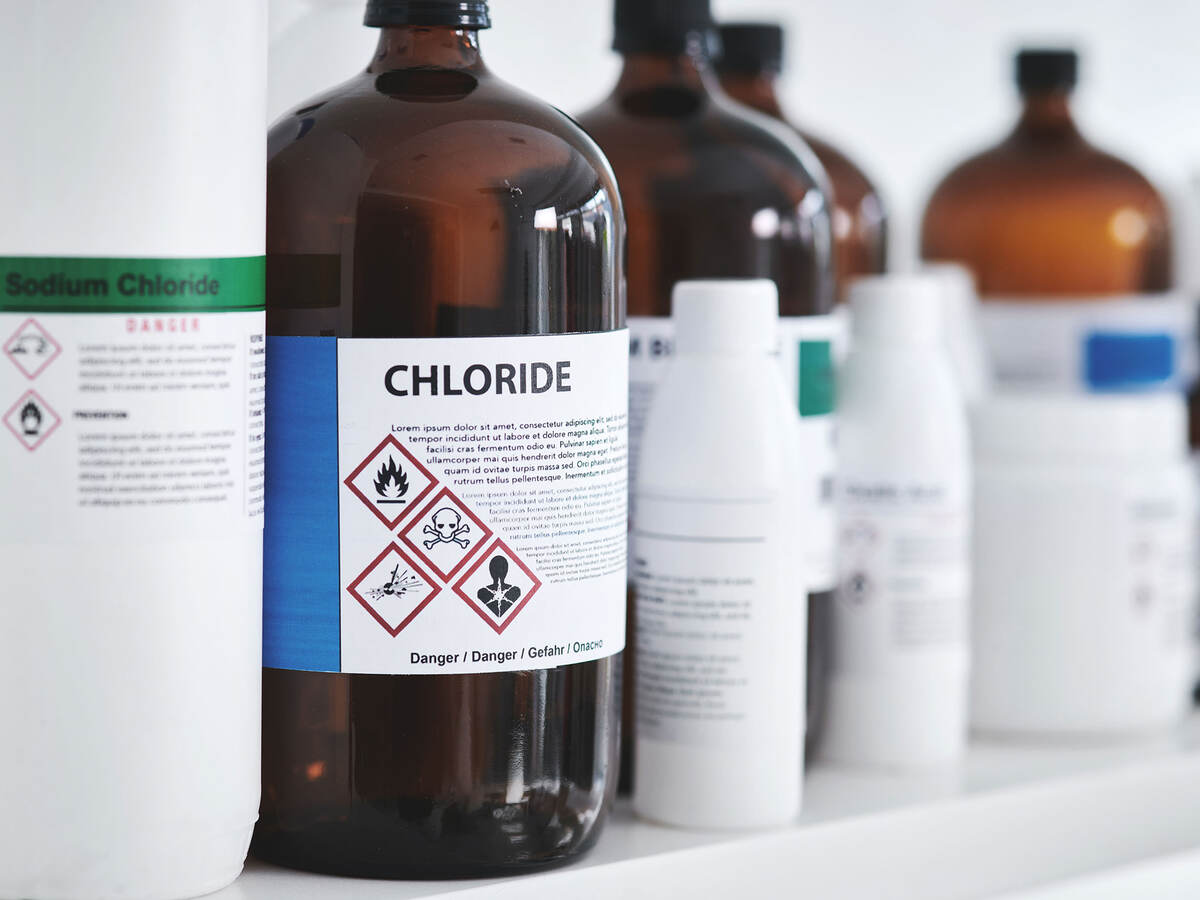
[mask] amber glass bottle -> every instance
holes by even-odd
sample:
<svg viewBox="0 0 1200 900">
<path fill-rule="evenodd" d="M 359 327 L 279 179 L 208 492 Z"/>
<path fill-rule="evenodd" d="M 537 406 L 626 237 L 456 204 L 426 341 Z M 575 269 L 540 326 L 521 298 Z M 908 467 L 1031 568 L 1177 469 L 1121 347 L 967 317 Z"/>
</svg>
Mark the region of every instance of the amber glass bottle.
<svg viewBox="0 0 1200 900">
<path fill-rule="evenodd" d="M 1016 78 L 1024 104 L 1016 126 L 1004 141 L 954 168 L 936 188 L 926 208 L 922 231 L 922 254 L 927 260 L 961 262 L 973 271 L 983 301 L 980 319 L 997 386 L 1024 390 L 1119 391 L 1179 387 L 1189 375 L 1193 326 L 1190 302 L 1167 293 L 1172 281 L 1170 224 L 1166 203 L 1147 179 L 1129 164 L 1089 144 L 1071 117 L 1070 99 L 1077 80 L 1078 57 L 1070 50 L 1023 50 L 1016 56 Z"/>
<path fill-rule="evenodd" d="M 283 117 L 271 130 L 268 188 L 269 451 L 262 808 L 252 852 L 269 861 L 310 870 L 370 877 L 464 877 L 552 866 L 587 849 L 599 836 L 615 787 L 619 719 L 614 678 L 624 633 L 625 546 L 623 221 L 612 170 L 593 142 L 565 115 L 496 79 L 481 60 L 479 30 L 489 25 L 487 4 L 478 0 L 371 0 L 365 22 L 382 30 L 367 71 Z M 511 455 L 527 454 L 535 415 L 569 432 L 586 415 L 605 431 L 605 471 L 577 479 L 604 515 L 589 521 L 589 548 L 605 558 L 583 573 L 578 541 L 555 540 L 552 554 L 535 532 L 554 531 L 578 497 L 559 479 L 534 503 L 531 487 L 478 485 L 444 460 L 449 452 L 411 434 L 447 432 L 469 436 L 454 453 L 485 456 L 480 432 L 504 433 Z"/>
<path fill-rule="evenodd" d="M 830 216 L 815 158 L 794 133 L 730 100 L 721 90 L 710 62 L 720 42 L 707 0 L 615 0 L 615 49 L 624 56 L 624 67 L 610 96 L 579 119 L 610 159 L 620 183 L 629 230 L 628 289 L 630 340 L 630 462 L 634 462 L 644 414 L 672 343 L 668 321 L 672 285 L 684 278 L 767 277 L 778 284 L 786 340 L 784 354 L 788 380 L 807 423 L 814 504 L 825 502 L 833 465 L 831 439 L 832 385 L 829 312 L 833 298 Z M 811 548 L 806 567 L 825 597 L 832 586 L 832 515 L 826 502 L 821 523 L 813 528 L 821 546 Z M 627 649 L 621 788 L 631 787 L 635 686 Z"/>
<path fill-rule="evenodd" d="M 881 196 L 863 170 L 840 150 L 803 129 L 797 130 L 819 159 L 829 179 L 832 196 L 832 218 L 838 298 L 843 300 L 848 282 L 853 276 L 883 273 L 887 262 L 887 216 Z M 775 23 L 726 23 L 720 28 L 721 54 L 717 67 L 722 87 L 730 97 L 778 120 L 787 122 L 777 94 L 777 82 L 782 71 L 784 56 L 784 35 L 782 27 Z"/>
<path fill-rule="evenodd" d="M 1100 298 L 1124 293 L 1166 291 L 1171 283 L 1169 219 L 1165 203 L 1150 182 L 1129 164 L 1092 146 L 1079 131 L 1071 114 L 1070 99 L 1077 80 L 1077 54 L 1066 50 L 1025 50 L 1017 55 L 1016 76 L 1024 105 L 1015 128 L 1002 142 L 954 168 L 935 189 L 926 209 L 922 232 L 922 255 L 929 260 L 958 261 L 973 269 L 981 296 Z"/>
</svg>

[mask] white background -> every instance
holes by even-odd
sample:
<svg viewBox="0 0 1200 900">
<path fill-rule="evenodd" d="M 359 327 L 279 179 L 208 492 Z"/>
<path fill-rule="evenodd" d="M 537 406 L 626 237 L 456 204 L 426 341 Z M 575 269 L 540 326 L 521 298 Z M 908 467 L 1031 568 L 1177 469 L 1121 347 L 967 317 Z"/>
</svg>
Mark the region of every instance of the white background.
<svg viewBox="0 0 1200 900">
<path fill-rule="evenodd" d="M 841 145 L 871 173 L 882 188 L 894 214 L 893 262 L 904 266 L 913 249 L 913 229 L 930 189 L 953 162 L 999 137 L 1008 128 L 1016 109 L 1010 53 L 1022 43 L 1072 43 L 1085 53 L 1076 111 L 1089 137 L 1140 166 L 1178 203 L 1194 170 L 1200 170 L 1200 63 L 1195 40 L 1200 31 L 1200 3 L 1186 0 L 712 0 L 719 19 L 769 18 L 788 25 L 789 41 L 782 97 L 794 120 Z M 493 28 L 482 36 L 486 59 L 496 73 L 573 114 L 581 111 L 608 93 L 620 65 L 613 51 L 610 0 L 492 0 Z M 310 31 L 309 52 L 289 54 L 289 74 L 272 84 L 272 116 L 365 66 L 376 35 L 358 25 L 366 0 L 272 0 L 276 35 L 302 7 L 328 7 L 322 27 Z"/>
</svg>

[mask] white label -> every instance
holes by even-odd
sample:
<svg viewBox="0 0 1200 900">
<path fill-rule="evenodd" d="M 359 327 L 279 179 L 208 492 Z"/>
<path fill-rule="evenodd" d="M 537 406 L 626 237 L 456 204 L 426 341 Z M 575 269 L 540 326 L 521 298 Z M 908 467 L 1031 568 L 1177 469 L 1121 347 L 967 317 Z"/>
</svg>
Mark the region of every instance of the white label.
<svg viewBox="0 0 1200 900">
<path fill-rule="evenodd" d="M 1185 295 L 1150 294 L 1108 299 L 988 298 L 980 305 L 980 327 L 998 386 L 1074 392 L 1155 388 L 1184 389 L 1195 379 L 1197 367 L 1195 340 L 1196 315 L 1194 302 Z"/>
<path fill-rule="evenodd" d="M 338 341 L 338 445 L 340 478 L 341 672 L 400 674 L 468 673 L 546 668 L 608 657 L 623 649 L 625 624 L 628 334 L 622 331 L 598 334 L 484 338 Z"/>
<path fill-rule="evenodd" d="M 262 527 L 265 372 L 264 316 L 263 312 L 191 312 L 167 315 L 123 313 L 0 313 L 0 415 L 0 500 L 6 513 L 0 517 L 0 542 L 86 540 L 115 535 L 149 541 L 227 535 L 232 527 Z"/>
<path fill-rule="evenodd" d="M 807 579 L 789 574 L 787 563 L 799 523 L 780 501 L 771 499 L 719 500 L 661 498 L 640 493 L 632 570 L 636 592 L 637 640 L 637 702 L 638 738 L 730 748 L 745 744 L 748 735 L 775 733 L 774 720 L 798 717 L 803 676 Z M 781 691 L 784 697 L 796 692 L 797 710 L 781 712 L 774 704 Z M 790 685 L 781 688 L 777 679 L 787 677 Z"/>
<path fill-rule="evenodd" d="M 839 490 L 838 598 L 835 610 L 834 666 L 840 671 L 886 671 L 888 660 L 896 654 L 943 649 L 966 644 L 969 585 L 969 519 L 966 489 L 943 479 L 900 479 L 857 474 L 843 475 Z"/>
<path fill-rule="evenodd" d="M 799 434 L 804 469 L 813 475 L 802 482 L 807 493 L 806 511 L 809 518 L 805 531 L 808 539 L 805 556 L 805 569 L 810 580 L 810 590 L 816 592 L 832 591 L 836 585 L 836 526 L 834 487 L 836 465 L 836 418 L 833 412 L 835 363 L 843 357 L 848 339 L 847 321 L 842 315 L 780 318 L 780 360 L 791 399 L 800 411 Z M 828 356 L 810 365 L 805 363 L 805 351 Z"/>
<path fill-rule="evenodd" d="M 846 331 L 842 317 L 832 315 L 780 318 L 780 360 L 789 395 L 801 413 L 799 432 L 804 466 L 811 476 L 803 481 L 806 490 L 805 567 L 811 592 L 832 590 L 836 582 L 833 489 L 836 438 L 831 386 L 819 382 L 833 377 L 831 367 L 822 365 L 838 360 L 844 344 Z M 658 384 L 673 351 L 674 329 L 669 317 L 630 317 L 630 392 L 629 399 L 630 447 L 630 497 L 631 519 L 636 500 L 637 459 L 646 418 Z M 827 356 L 811 369 L 802 365 L 802 348 L 806 345 L 828 345 Z M 801 388 L 803 378 L 809 379 L 808 398 L 808 404 Z M 828 398 L 821 396 L 828 389 Z"/>
<path fill-rule="evenodd" d="M 1156 623 L 1162 645 L 1177 650 L 1186 642 L 1191 629 L 1190 615 L 1193 611 L 1195 582 L 1193 549 L 1194 533 L 1194 494 L 1190 489 L 1180 490 L 1174 471 L 1169 475 L 1159 475 L 1127 480 L 1121 486 L 1124 517 L 1122 536 L 1129 565 L 1119 567 L 1121 593 L 1126 599 L 1123 630 L 1132 635 L 1145 628 L 1147 623 Z"/>
</svg>

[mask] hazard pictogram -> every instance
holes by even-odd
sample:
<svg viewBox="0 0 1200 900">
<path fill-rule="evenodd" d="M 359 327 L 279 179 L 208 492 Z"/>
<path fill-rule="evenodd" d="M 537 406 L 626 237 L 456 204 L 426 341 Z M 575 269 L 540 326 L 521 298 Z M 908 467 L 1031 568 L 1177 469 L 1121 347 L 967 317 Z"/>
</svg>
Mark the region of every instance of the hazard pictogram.
<svg viewBox="0 0 1200 900">
<path fill-rule="evenodd" d="M 541 582 L 517 555 L 502 540 L 496 539 L 454 585 L 454 591 L 498 634 L 502 633 L 531 600 L 541 587 Z"/>
<path fill-rule="evenodd" d="M 434 580 L 396 544 L 392 542 L 346 589 L 370 615 L 394 638 L 440 593 L 441 589 Z"/>
<path fill-rule="evenodd" d="M 433 500 L 405 526 L 400 535 L 401 541 L 445 581 L 451 580 L 477 551 L 492 537 L 493 531 L 464 503 L 448 488 L 444 487 L 434 495 Z"/>
<path fill-rule="evenodd" d="M 62 420 L 54 410 L 34 390 L 29 390 L 16 401 L 4 416 L 5 425 L 21 444 L 31 451 L 38 449 L 60 425 Z"/>
<path fill-rule="evenodd" d="M 62 348 L 42 325 L 35 319 L 29 318 L 20 326 L 4 344 L 3 353 L 31 380 L 35 379 L 62 353 Z"/>
<path fill-rule="evenodd" d="M 397 524 L 419 506 L 436 485 L 436 478 L 409 450 L 389 434 L 344 481 L 345 485 L 390 529 L 395 528 Z"/>
</svg>

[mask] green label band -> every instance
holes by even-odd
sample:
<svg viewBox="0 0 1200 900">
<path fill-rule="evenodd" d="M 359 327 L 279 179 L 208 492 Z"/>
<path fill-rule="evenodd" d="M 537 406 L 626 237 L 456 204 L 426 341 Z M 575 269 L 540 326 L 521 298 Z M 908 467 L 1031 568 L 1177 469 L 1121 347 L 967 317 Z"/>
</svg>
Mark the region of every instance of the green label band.
<svg viewBox="0 0 1200 900">
<path fill-rule="evenodd" d="M 799 410 L 802 417 L 829 415 L 835 411 L 835 374 L 831 342 L 826 340 L 821 341 L 800 341 L 798 350 L 799 354 Z"/>
<path fill-rule="evenodd" d="M 0 257 L 0 311 L 23 312 L 87 312 L 91 313 L 256 311 L 264 308 L 265 265 L 263 256 L 226 258 L 166 259 L 27 257 Z"/>
</svg>

